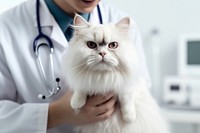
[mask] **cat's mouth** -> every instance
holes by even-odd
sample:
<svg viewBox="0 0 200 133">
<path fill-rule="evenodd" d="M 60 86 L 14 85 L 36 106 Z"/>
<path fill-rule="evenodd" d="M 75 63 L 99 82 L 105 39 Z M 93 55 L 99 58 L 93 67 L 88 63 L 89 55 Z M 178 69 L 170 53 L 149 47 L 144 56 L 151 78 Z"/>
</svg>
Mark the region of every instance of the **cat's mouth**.
<svg viewBox="0 0 200 133">
<path fill-rule="evenodd" d="M 94 70 L 95 72 L 95 70 L 100 71 L 113 71 L 118 64 L 117 60 L 113 58 L 106 57 L 102 58 L 95 58 L 95 59 L 92 57 L 88 59 L 88 63 L 87 64 L 89 68 Z"/>
<path fill-rule="evenodd" d="M 112 67 L 117 65 L 117 61 L 116 63 L 115 61 L 110 59 L 103 58 L 97 63 L 100 64 L 102 67 L 102 65 L 105 66 L 110 67 L 108 66 Z"/>
<path fill-rule="evenodd" d="M 102 59 L 99 63 L 106 63 L 105 60 Z"/>
<path fill-rule="evenodd" d="M 113 65 L 109 64 L 111 63 L 107 61 L 102 59 L 98 64 L 99 66 L 105 69 L 107 69 Z"/>
<path fill-rule="evenodd" d="M 102 60 L 98 62 L 101 64 L 109 65 L 109 63 L 104 60 L 106 59 L 102 59 Z"/>
</svg>

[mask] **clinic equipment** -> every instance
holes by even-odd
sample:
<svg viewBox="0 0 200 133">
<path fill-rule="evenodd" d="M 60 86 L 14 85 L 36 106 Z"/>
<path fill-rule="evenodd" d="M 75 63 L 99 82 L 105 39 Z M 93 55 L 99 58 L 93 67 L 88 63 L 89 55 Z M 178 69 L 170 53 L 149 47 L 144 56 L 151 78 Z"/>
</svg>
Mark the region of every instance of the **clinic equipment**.
<svg viewBox="0 0 200 133">
<path fill-rule="evenodd" d="M 166 76 L 164 80 L 164 93 L 163 97 L 164 103 L 167 107 L 181 109 L 200 109 L 200 83 L 199 85 L 200 79 L 197 77 L 185 76 Z"/>
<path fill-rule="evenodd" d="M 200 53 L 200 34 L 187 34 L 189 35 L 184 34 L 186 35 L 181 35 L 179 39 L 177 61 L 178 59 L 178 65 L 177 69 L 178 71 L 178 75 L 174 76 L 169 76 L 165 77 L 164 82 L 164 92 L 163 99 L 165 104 L 169 107 L 177 108 L 182 109 L 200 109 L 200 80 L 200 57 L 199 59 Z"/>
<path fill-rule="evenodd" d="M 180 39 L 178 47 L 178 74 L 183 76 L 185 75 L 196 76 L 200 77 L 200 51 L 200 34 L 185 34 L 180 36 Z"/>
<path fill-rule="evenodd" d="M 38 34 L 34 40 L 33 43 L 33 50 L 36 56 L 36 59 L 39 70 L 42 77 L 42 79 L 45 83 L 45 85 L 48 89 L 49 93 L 48 95 L 43 94 L 39 94 L 38 97 L 40 99 L 44 99 L 49 98 L 54 95 L 58 93 L 60 91 L 61 87 L 59 86 L 60 78 L 56 78 L 55 80 L 54 69 L 54 64 L 53 60 L 54 48 L 52 41 L 49 37 L 42 32 L 40 21 L 40 11 L 39 13 L 40 0 L 37 0 L 36 3 L 36 17 L 38 30 Z M 51 80 L 50 82 L 52 83 L 49 83 L 47 79 L 47 75 L 45 73 L 41 58 L 40 57 L 39 52 L 39 48 L 42 46 L 47 46 L 49 50 L 49 60 L 50 66 L 49 71 Z M 104 24 L 103 23 L 102 17 L 99 5 L 97 5 L 97 10 L 100 24 Z M 45 43 L 41 43 L 38 41 L 42 40 L 42 39 L 46 41 Z M 56 82 L 56 86 L 55 84 Z"/>
</svg>

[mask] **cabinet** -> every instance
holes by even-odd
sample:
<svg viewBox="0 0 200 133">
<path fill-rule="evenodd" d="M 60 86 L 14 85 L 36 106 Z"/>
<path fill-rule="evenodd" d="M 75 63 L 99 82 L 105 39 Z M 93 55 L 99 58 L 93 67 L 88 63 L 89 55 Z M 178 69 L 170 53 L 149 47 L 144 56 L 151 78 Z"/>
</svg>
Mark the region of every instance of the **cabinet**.
<svg viewBox="0 0 200 133">
<path fill-rule="evenodd" d="M 162 109 L 162 113 L 166 119 L 170 122 L 184 123 L 191 124 L 192 124 L 193 130 L 194 133 L 200 133 L 200 110 L 191 110 L 187 109 L 189 110 L 183 109 L 172 109 L 164 107 Z"/>
</svg>

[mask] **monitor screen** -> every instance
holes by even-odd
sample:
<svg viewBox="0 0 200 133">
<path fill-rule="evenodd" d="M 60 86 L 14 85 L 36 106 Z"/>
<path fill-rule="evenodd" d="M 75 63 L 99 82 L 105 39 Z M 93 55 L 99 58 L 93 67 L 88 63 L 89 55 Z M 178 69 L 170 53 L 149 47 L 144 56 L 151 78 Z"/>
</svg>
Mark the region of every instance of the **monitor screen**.
<svg viewBox="0 0 200 133">
<path fill-rule="evenodd" d="M 200 78 L 200 34 L 190 34 L 188 35 L 182 35 L 180 38 L 180 42 L 178 46 L 178 74 L 180 75 L 189 76 L 199 76 Z"/>
<path fill-rule="evenodd" d="M 187 64 L 190 65 L 200 65 L 200 41 L 198 40 L 199 41 L 195 40 L 197 41 L 188 41 L 187 44 L 187 53 L 188 51 L 187 58 Z"/>
</svg>

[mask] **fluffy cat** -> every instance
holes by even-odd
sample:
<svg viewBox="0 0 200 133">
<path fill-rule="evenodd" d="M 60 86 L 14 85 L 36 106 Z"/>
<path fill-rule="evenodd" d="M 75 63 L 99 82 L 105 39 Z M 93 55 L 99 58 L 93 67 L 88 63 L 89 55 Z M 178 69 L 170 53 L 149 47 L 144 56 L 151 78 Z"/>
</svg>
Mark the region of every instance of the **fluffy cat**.
<svg viewBox="0 0 200 133">
<path fill-rule="evenodd" d="M 160 114 L 158 106 L 150 94 L 143 80 L 138 73 L 139 67 L 137 52 L 135 48 L 133 39 L 130 38 L 129 34 L 129 30 L 131 23 L 131 19 L 127 17 L 123 19 L 116 24 L 95 25 L 87 23 L 80 15 L 75 15 L 73 28 L 75 29 L 73 37 L 69 43 L 69 46 L 64 56 L 63 73 L 68 85 L 73 89 L 74 93 L 71 100 L 71 107 L 75 110 L 80 109 L 86 102 L 87 95 L 98 94 L 104 94 L 112 91 L 116 93 L 120 104 L 120 108 L 116 110 L 114 114 L 107 120 L 96 123 L 78 127 L 80 133 L 169 133 L 167 124 Z"/>
</svg>

